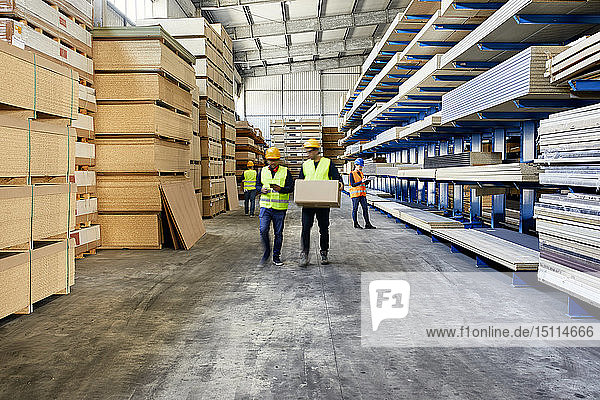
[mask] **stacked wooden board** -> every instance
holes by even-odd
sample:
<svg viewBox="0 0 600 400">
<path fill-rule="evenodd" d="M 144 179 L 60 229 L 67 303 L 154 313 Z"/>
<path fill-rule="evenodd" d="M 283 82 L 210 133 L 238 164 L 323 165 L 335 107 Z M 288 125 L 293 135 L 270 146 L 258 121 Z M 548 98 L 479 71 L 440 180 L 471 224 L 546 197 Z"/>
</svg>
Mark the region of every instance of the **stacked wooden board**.
<svg viewBox="0 0 600 400">
<path fill-rule="evenodd" d="M 74 266 L 75 242 L 68 237 L 76 222 L 75 150 L 76 132 L 71 123 L 77 115 L 79 78 L 77 72 L 30 51 L 21 49 L 0 41 L 0 64 L 8 68 L 0 86 L 0 152 L 3 156 L 0 162 L 0 259 L 0 281 L 3 285 L 0 301 L 0 318 L 16 313 L 30 313 L 33 309 L 33 304 L 53 294 L 67 294 L 74 283 L 75 264 Z"/>
<path fill-rule="evenodd" d="M 322 142 L 322 128 L 321 121 L 317 119 L 298 119 L 290 118 L 287 119 L 271 121 L 270 130 L 271 128 L 271 145 L 279 148 L 286 165 L 294 177 L 298 176 L 303 162 L 305 159 L 305 152 L 303 146 L 304 142 L 310 139 L 315 139 Z"/>
<path fill-rule="evenodd" d="M 94 46 L 97 105 L 96 124 L 96 162 L 99 220 L 103 233 L 102 248 L 162 248 L 166 231 L 162 227 L 164 212 L 159 186 L 166 181 L 185 181 L 190 170 L 190 151 L 193 138 L 193 91 L 195 84 L 192 55 L 158 26 L 150 27 L 98 28 L 93 31 Z"/>
<path fill-rule="evenodd" d="M 595 188 L 600 187 L 600 104 L 588 106 L 550 115 L 548 119 L 540 121 L 538 133 L 540 148 L 540 158 L 535 161 L 542 165 L 543 170 L 540 174 L 540 183 L 550 185 L 590 187 Z"/>
<path fill-rule="evenodd" d="M 480 230 L 470 229 L 434 229 L 430 232 L 436 237 L 449 241 L 455 245 L 472 252 L 479 256 L 497 263 L 515 271 L 528 270 L 537 270 L 539 263 L 539 252 L 513 242 L 484 232 Z"/>
<path fill-rule="evenodd" d="M 266 143 L 259 128 L 254 127 L 246 121 L 236 121 L 236 143 L 235 147 L 236 155 L 236 179 L 240 184 L 238 193 L 241 199 L 243 196 L 243 190 L 242 186 L 243 172 L 247 169 L 247 165 L 250 160 L 254 163 L 254 169 L 258 171 L 265 166 L 264 154 Z"/>
<path fill-rule="evenodd" d="M 464 167 L 442 168 L 436 170 L 436 179 L 443 181 L 482 182 L 529 182 L 533 183 L 538 182 L 539 176 L 539 167 L 531 163 L 512 163 L 510 164 L 501 164 L 484 166 Z"/>
<path fill-rule="evenodd" d="M 424 168 L 440 168 L 453 167 L 474 166 L 485 165 L 500 164 L 502 161 L 502 153 L 476 152 L 462 152 L 464 153 L 451 154 L 429 157 L 425 157 L 423 165 Z"/>
<path fill-rule="evenodd" d="M 600 77 L 600 32 L 581 40 L 574 44 L 564 51 L 554 56 L 548 60 L 546 66 L 547 68 L 545 76 L 549 77 L 551 82 L 556 84 L 564 82 L 570 79 L 582 78 L 584 79 L 589 76 Z"/>
<path fill-rule="evenodd" d="M 399 218 L 404 222 L 427 232 L 432 232 L 433 229 L 451 229 L 464 228 L 463 224 L 455 220 L 438 215 L 428 211 L 417 209 L 411 209 L 407 210 L 402 210 Z"/>
<path fill-rule="evenodd" d="M 344 134 L 340 132 L 337 127 L 322 127 L 322 136 L 323 156 L 331 159 L 340 171 L 344 163 L 344 147 L 339 144 L 339 142 L 344 136 Z"/>
<path fill-rule="evenodd" d="M 540 243 L 540 267 L 538 273 L 539 280 L 566 292 L 595 306 L 600 308 L 600 196 L 583 194 L 570 193 L 566 194 L 542 195 L 535 207 L 536 222 Z"/>
<path fill-rule="evenodd" d="M 79 77 L 77 99 L 78 106 L 71 125 L 75 130 L 77 144 L 73 144 L 76 165 L 75 178 L 78 199 L 95 197 L 95 178 L 93 168 L 95 161 L 94 128 L 93 114 L 96 110 L 95 92 L 93 86 L 92 42 L 91 34 L 92 24 L 92 4 L 86 0 L 71 2 L 60 0 L 50 3 L 39 0 L 14 0 L 0 6 L 0 39 L 21 48 L 32 51 L 38 56 L 55 62 L 75 71 Z M 96 222 L 97 209 L 87 208 L 85 214 L 82 209 L 77 210 L 77 218 L 75 236 L 80 228 L 89 227 Z M 76 253 L 77 257 L 85 251 L 94 252 L 93 245 L 82 246 L 78 243 Z M 94 243 L 99 243 L 100 238 L 98 229 L 93 230 L 98 234 Z"/>
<path fill-rule="evenodd" d="M 149 19 L 138 21 L 139 25 L 159 25 L 195 57 L 194 71 L 195 81 L 199 91 L 199 139 L 201 159 L 194 160 L 196 175 L 201 175 L 201 185 L 196 185 L 196 195 L 202 199 L 202 209 L 204 217 L 213 217 L 225 211 L 226 199 L 223 183 L 227 178 L 235 175 L 235 140 L 236 134 L 235 125 L 233 46 L 232 40 L 220 24 L 210 24 L 203 18 L 178 18 L 173 19 Z M 237 200 L 237 194 L 232 194 Z"/>
</svg>

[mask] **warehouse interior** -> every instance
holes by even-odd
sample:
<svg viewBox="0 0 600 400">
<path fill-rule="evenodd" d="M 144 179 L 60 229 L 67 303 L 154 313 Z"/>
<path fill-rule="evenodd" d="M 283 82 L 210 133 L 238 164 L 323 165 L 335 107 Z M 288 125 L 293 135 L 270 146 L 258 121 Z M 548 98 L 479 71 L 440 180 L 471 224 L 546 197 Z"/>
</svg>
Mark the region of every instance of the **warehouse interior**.
<svg viewBox="0 0 600 400">
<path fill-rule="evenodd" d="M 163 399 L 481 399 L 600 399 L 600 264 L 600 0 L 15 0 L 0 8 L 0 65 L 5 66 L 0 93 L 0 357 L 0 398 Z"/>
</svg>

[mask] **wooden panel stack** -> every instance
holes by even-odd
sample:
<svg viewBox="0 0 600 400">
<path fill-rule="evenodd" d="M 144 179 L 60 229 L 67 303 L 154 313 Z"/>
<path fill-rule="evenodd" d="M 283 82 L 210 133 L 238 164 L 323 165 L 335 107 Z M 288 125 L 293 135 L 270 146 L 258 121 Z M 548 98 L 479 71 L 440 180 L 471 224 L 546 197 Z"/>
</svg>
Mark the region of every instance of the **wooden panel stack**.
<svg viewBox="0 0 600 400">
<path fill-rule="evenodd" d="M 209 195 L 205 190 L 201 190 L 203 217 L 213 217 L 225 210 L 225 192 L 215 193 L 225 175 L 225 170 L 231 177 L 235 172 L 234 150 L 235 142 L 235 123 L 233 93 L 233 45 L 231 39 L 220 24 L 211 25 L 203 18 L 185 18 L 181 19 L 150 19 L 138 21 L 138 25 L 160 25 L 194 56 L 195 60 L 194 74 L 200 97 L 199 104 L 199 132 L 201 140 L 201 156 L 200 171 L 202 179 L 201 188 L 211 188 Z"/>
<path fill-rule="evenodd" d="M 198 86 L 195 86 L 192 91 L 192 101 L 193 105 L 192 110 L 192 115 L 193 133 L 191 145 L 190 160 L 190 176 L 199 206 L 202 208 L 202 170 L 201 163 L 202 159 L 201 150 L 200 123 L 200 99 Z"/>
<path fill-rule="evenodd" d="M 343 138 L 344 134 L 340 132 L 337 127 L 322 127 L 322 136 L 323 156 L 331 159 L 341 172 L 344 164 L 344 159 L 343 159 L 345 148 L 339 145 L 339 140 Z"/>
<path fill-rule="evenodd" d="M 538 273 L 539 280 L 598 307 L 600 305 L 600 196 L 596 195 L 570 193 L 553 195 L 547 194 L 542 195 L 535 207 L 536 226 L 539 233 L 540 247 L 540 265 Z"/>
<path fill-rule="evenodd" d="M 190 154 L 193 137 L 193 97 L 191 93 L 195 86 L 193 65 L 194 57 L 157 25 L 152 27 L 98 28 L 93 31 L 97 98 L 96 131 L 96 162 L 99 220 L 103 233 L 102 248 L 161 248 L 164 241 L 162 218 L 164 210 L 159 187 L 161 183 L 186 180 L 190 170 Z"/>
<path fill-rule="evenodd" d="M 3 285 L 0 301 L 0 318 L 16 313 L 30 313 L 33 309 L 33 304 L 53 294 L 67 294 L 74 283 L 74 241 L 69 239 L 69 233 L 75 226 L 76 187 L 74 182 L 76 133 L 71 124 L 77 113 L 77 96 L 79 80 L 77 72 L 30 51 L 21 49 L 4 42 L 0 42 L 0 63 L 8 72 L 3 75 L 0 87 L 0 152 L 3 156 L 0 161 L 0 248 L 0 281 Z"/>
<path fill-rule="evenodd" d="M 564 51 L 554 56 L 547 61 L 545 77 L 550 77 L 551 82 L 557 84 L 572 79 L 598 79 L 600 76 L 600 32 L 588 37 L 580 40 Z"/>
<path fill-rule="evenodd" d="M 285 119 L 271 122 L 271 134 L 272 144 L 283 150 L 281 155 L 284 157 L 285 163 L 294 177 L 298 176 L 303 162 L 305 159 L 305 153 L 303 147 L 303 143 L 309 139 L 317 139 L 320 143 L 322 140 L 322 128 L 321 121 L 317 119 Z M 283 143 L 283 148 L 278 147 Z"/>
<path fill-rule="evenodd" d="M 480 152 L 464 152 L 462 153 L 452 154 L 430 157 L 425 157 L 423 165 L 424 168 L 444 168 L 451 167 L 474 166 L 483 165 L 502 164 L 502 153 Z"/>
<path fill-rule="evenodd" d="M 95 162 L 95 155 L 93 114 L 96 110 L 95 92 L 93 86 L 92 39 L 91 34 L 92 26 L 92 3 L 86 0 L 75 2 L 59 0 L 48 3 L 42 0 L 15 0 L 0 4 L 0 39 L 19 47 L 33 52 L 37 55 L 71 69 L 77 73 L 79 78 L 77 96 L 78 108 L 73 117 L 72 125 L 76 133 L 75 157 L 76 165 L 75 179 L 78 199 L 89 199 L 95 196 L 95 174 L 92 170 Z M 77 207 L 77 216 L 75 238 L 80 228 L 87 227 L 96 222 L 97 210 L 93 209 L 93 200 L 85 208 Z M 77 242 L 76 256 L 88 252 L 94 252 L 100 241 L 99 230 L 95 229 L 97 236 L 93 242 L 82 244 Z"/>
<path fill-rule="evenodd" d="M 264 154 L 266 143 L 259 128 L 255 128 L 246 121 L 236 121 L 236 143 L 235 147 L 236 157 L 236 177 L 238 182 L 241 182 L 243 173 L 247 168 L 248 161 L 253 161 L 255 165 L 254 167 L 257 171 L 261 168 L 265 166 Z M 240 183 L 239 193 L 242 197 L 243 191 Z"/>
</svg>

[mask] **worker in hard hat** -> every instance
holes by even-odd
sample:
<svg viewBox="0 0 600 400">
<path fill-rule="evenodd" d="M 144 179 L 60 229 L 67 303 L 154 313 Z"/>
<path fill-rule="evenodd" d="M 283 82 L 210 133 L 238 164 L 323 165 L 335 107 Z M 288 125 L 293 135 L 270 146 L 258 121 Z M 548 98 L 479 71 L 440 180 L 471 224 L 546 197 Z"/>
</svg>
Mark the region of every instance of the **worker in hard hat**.
<svg viewBox="0 0 600 400">
<path fill-rule="evenodd" d="M 302 224 L 301 243 L 302 251 L 300 265 L 304 267 L 309 264 L 310 236 L 310 232 L 316 216 L 320 234 L 320 253 L 321 263 L 325 265 L 329 263 L 328 255 L 329 247 L 329 222 L 330 208 L 320 208 L 302 207 Z M 309 139 L 303 146 L 307 154 L 308 158 L 303 164 L 299 175 L 299 179 L 312 180 L 337 180 L 339 183 L 339 189 L 343 190 L 343 183 L 342 178 L 338 170 L 334 164 L 329 158 L 322 157 L 320 153 L 320 144 L 318 140 L 314 139 Z"/>
<path fill-rule="evenodd" d="M 361 205 L 365 222 L 365 229 L 376 229 L 370 222 L 368 210 L 368 204 L 366 198 L 367 193 L 366 191 L 366 187 L 371 181 L 366 180 L 362 171 L 364 166 L 364 160 L 361 158 L 357 158 L 354 163 L 356 168 L 351 172 L 349 177 L 350 189 L 350 195 L 353 205 L 352 216 L 354 224 L 354 228 L 363 229 L 358 222 L 357 218 L 358 206 Z"/>
<path fill-rule="evenodd" d="M 292 176 L 287 167 L 280 165 L 281 161 L 280 151 L 275 147 L 270 147 L 266 152 L 265 157 L 267 161 L 268 165 L 262 168 L 258 174 L 257 179 L 256 190 L 261 193 L 260 202 L 259 220 L 260 224 L 260 233 L 264 248 L 264 252 L 259 265 L 265 265 L 271 254 L 271 247 L 269 234 L 271 222 L 273 223 L 274 233 L 274 242 L 272 256 L 272 261 L 275 266 L 282 266 L 281 255 L 281 250 L 283 242 L 283 236 L 284 222 L 289 203 L 289 198 L 294 188 L 294 181 Z"/>
<path fill-rule="evenodd" d="M 255 214 L 256 182 L 257 180 L 257 172 L 254 168 L 254 161 L 247 161 L 247 169 L 243 173 L 242 187 L 244 195 L 244 205 L 245 215 L 250 215 L 252 218 Z"/>
</svg>

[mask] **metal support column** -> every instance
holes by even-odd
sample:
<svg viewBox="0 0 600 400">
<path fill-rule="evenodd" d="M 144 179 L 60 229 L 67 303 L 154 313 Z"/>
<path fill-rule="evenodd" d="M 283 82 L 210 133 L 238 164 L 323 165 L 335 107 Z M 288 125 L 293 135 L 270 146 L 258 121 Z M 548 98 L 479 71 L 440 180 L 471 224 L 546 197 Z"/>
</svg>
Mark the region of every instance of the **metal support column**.
<svg viewBox="0 0 600 400">
<path fill-rule="evenodd" d="M 402 179 L 401 181 L 402 189 L 402 193 L 401 200 L 405 202 L 409 201 L 409 187 L 408 180 L 406 179 Z"/>
<path fill-rule="evenodd" d="M 477 196 L 476 189 L 471 189 L 470 194 L 470 221 L 473 222 L 479 217 L 481 217 L 482 211 L 481 197 Z M 471 152 L 482 152 L 482 134 L 476 133 L 471 135 Z"/>
<path fill-rule="evenodd" d="M 500 223 L 505 222 L 506 196 L 505 194 L 492 195 L 492 204 L 491 227 L 494 228 L 498 228 Z M 492 149 L 493 152 L 498 152 L 502 154 L 502 160 L 506 160 L 506 130 L 502 128 L 495 129 L 493 134 Z"/>
<path fill-rule="evenodd" d="M 535 230 L 534 210 L 535 196 L 535 189 L 520 189 L 520 214 L 519 233 L 526 233 Z"/>
<path fill-rule="evenodd" d="M 417 149 L 413 147 L 409 149 L 410 153 L 409 158 L 409 162 L 412 164 L 416 164 L 417 162 Z"/>
<path fill-rule="evenodd" d="M 417 184 L 416 180 L 410 180 L 409 183 L 409 201 L 412 202 L 416 202 L 418 201 L 417 194 Z"/>
<path fill-rule="evenodd" d="M 435 182 L 427 182 L 427 205 L 430 206 L 435 206 Z"/>
<path fill-rule="evenodd" d="M 448 153 L 448 142 L 446 141 L 441 141 L 440 144 L 439 153 L 440 157 L 442 155 L 447 155 Z"/>
<path fill-rule="evenodd" d="M 426 186 L 424 181 L 418 180 L 417 181 L 417 192 L 418 190 L 417 199 L 417 203 L 421 203 L 425 202 L 426 198 Z"/>
<path fill-rule="evenodd" d="M 422 145 L 418 147 L 417 162 L 422 164 L 424 163 L 425 155 L 425 151 L 426 147 L 423 145 Z"/>
<path fill-rule="evenodd" d="M 462 214 L 463 208 L 463 186 L 461 185 L 454 184 L 453 191 L 453 213 L 454 215 L 458 215 Z"/>
<path fill-rule="evenodd" d="M 449 184 L 447 183 L 440 183 L 439 186 L 439 208 L 440 210 L 449 208 Z"/>
<path fill-rule="evenodd" d="M 482 134 L 478 133 L 471 135 L 471 152 L 481 152 L 482 150 Z"/>
<path fill-rule="evenodd" d="M 406 164 L 410 163 L 409 162 L 409 153 L 408 149 L 403 149 L 401 155 L 401 163 Z"/>
<path fill-rule="evenodd" d="M 464 138 L 462 137 L 455 137 L 453 138 L 454 144 L 454 154 L 458 154 L 463 152 L 464 146 Z"/>
<path fill-rule="evenodd" d="M 530 162 L 534 160 L 536 156 L 536 125 L 534 121 L 526 121 L 522 123 L 521 132 L 521 162 Z"/>
</svg>

